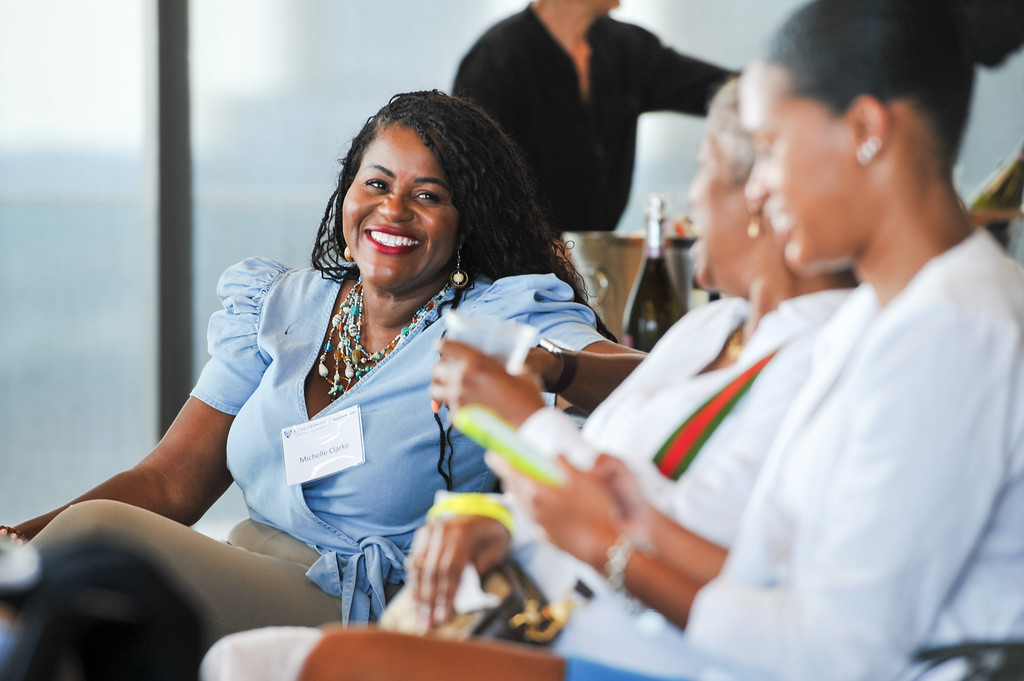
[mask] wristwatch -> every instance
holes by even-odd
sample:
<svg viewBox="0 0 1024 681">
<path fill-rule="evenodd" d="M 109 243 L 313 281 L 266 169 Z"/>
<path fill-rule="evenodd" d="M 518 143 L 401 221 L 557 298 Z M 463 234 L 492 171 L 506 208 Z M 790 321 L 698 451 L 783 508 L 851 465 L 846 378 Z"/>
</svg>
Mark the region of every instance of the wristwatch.
<svg viewBox="0 0 1024 681">
<path fill-rule="evenodd" d="M 541 338 L 538 344 L 542 348 L 553 355 L 560 358 L 561 362 L 561 370 L 559 376 L 553 383 L 549 384 L 545 381 L 545 391 L 557 394 L 565 390 L 571 383 L 575 376 L 577 365 L 577 353 L 571 350 L 561 347 L 554 342 L 545 338 Z"/>
</svg>

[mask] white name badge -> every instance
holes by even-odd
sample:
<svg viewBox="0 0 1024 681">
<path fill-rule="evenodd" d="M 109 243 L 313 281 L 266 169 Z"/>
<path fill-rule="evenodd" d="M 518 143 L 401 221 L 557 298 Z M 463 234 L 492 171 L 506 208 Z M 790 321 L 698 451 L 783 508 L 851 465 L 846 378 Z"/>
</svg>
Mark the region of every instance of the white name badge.
<svg viewBox="0 0 1024 681">
<path fill-rule="evenodd" d="M 360 409 L 358 405 L 337 413 L 282 429 L 287 485 L 295 485 L 314 480 L 337 473 L 365 462 L 361 428 Z"/>
</svg>

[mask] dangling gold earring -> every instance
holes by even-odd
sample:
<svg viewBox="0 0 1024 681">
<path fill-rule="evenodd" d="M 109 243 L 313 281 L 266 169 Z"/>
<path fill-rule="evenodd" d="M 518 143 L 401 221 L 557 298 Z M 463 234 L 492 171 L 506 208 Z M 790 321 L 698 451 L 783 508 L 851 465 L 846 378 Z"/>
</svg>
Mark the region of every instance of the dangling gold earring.
<svg viewBox="0 0 1024 681">
<path fill-rule="evenodd" d="M 469 277 L 467 273 L 461 269 L 461 248 L 457 252 L 457 260 L 455 269 L 450 276 L 450 282 L 453 287 L 457 289 L 464 289 L 469 283 Z"/>
<path fill-rule="evenodd" d="M 344 259 L 348 262 L 352 262 L 353 260 L 350 249 L 347 245 L 344 250 L 343 255 Z"/>
<path fill-rule="evenodd" d="M 747 230 L 748 237 L 751 239 L 757 239 L 761 234 L 761 226 L 760 221 L 761 219 L 759 215 L 753 215 L 748 225 Z"/>
</svg>

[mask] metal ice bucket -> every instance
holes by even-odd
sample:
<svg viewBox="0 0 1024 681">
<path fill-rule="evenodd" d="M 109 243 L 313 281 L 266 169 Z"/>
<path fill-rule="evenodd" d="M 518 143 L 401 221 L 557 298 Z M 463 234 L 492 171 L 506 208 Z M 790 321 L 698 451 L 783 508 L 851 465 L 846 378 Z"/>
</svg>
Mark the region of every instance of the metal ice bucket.
<svg viewBox="0 0 1024 681">
<path fill-rule="evenodd" d="M 623 315 L 631 289 L 643 259 L 644 235 L 618 232 L 593 231 L 563 232 L 563 237 L 569 247 L 570 255 L 584 279 L 588 290 L 590 304 L 601 316 L 610 330 L 621 340 L 623 328 Z M 669 237 L 666 244 L 666 258 L 671 279 L 682 299 L 688 306 L 692 305 L 692 264 L 688 251 L 694 240 L 690 237 Z"/>
</svg>

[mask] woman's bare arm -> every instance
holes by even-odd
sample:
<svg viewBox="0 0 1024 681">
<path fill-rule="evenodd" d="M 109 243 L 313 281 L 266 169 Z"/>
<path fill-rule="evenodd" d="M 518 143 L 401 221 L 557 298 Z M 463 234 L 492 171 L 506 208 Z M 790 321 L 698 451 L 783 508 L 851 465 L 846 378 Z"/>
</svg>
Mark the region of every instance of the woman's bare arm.
<svg viewBox="0 0 1024 681">
<path fill-rule="evenodd" d="M 560 398 L 586 412 L 593 411 L 636 367 L 646 357 L 646 353 L 607 341 L 599 341 L 588 346 L 575 355 L 576 371 L 572 380 L 559 394 Z M 530 350 L 525 365 L 541 377 L 545 385 L 552 385 L 558 380 L 565 360 L 537 346 Z"/>
<path fill-rule="evenodd" d="M 687 576 L 697 584 L 702 586 L 718 575 L 724 563 L 727 553 L 726 549 L 696 534 L 659 511 L 647 502 L 636 479 L 622 460 L 602 453 L 594 463 L 590 475 L 600 482 L 610 494 L 623 519 L 623 527 L 627 534 L 651 546 L 662 562 Z"/>
<path fill-rule="evenodd" d="M 198 521 L 206 511 L 224 492 L 232 481 L 226 462 L 227 435 L 234 417 L 216 410 L 199 400 L 190 397 L 165 435 L 153 450 L 134 467 L 114 476 L 67 504 L 17 526 L 18 532 L 29 538 L 34 536 L 71 503 L 95 499 L 116 500 L 143 508 L 188 525 Z"/>
<path fill-rule="evenodd" d="M 697 583 L 702 586 L 716 577 L 721 571 L 728 553 L 726 549 L 692 532 L 657 511 L 652 521 L 651 534 L 651 542 L 658 556 L 669 565 L 686 574 Z"/>
<path fill-rule="evenodd" d="M 554 382 L 561 371 L 560 359 L 543 349 L 533 348 L 527 360 L 527 371 L 517 375 L 510 375 L 500 363 L 470 346 L 454 341 L 443 341 L 440 350 L 441 357 L 432 374 L 431 397 L 439 403 L 446 403 L 453 411 L 466 404 L 477 403 L 490 407 L 518 427 L 532 414 L 546 405 L 541 391 L 541 381 Z M 577 369 L 574 379 L 559 396 L 586 411 L 593 409 L 633 371 L 646 355 L 610 342 L 597 342 L 576 355 Z"/>
<path fill-rule="evenodd" d="M 561 681 L 565 673 L 565 661 L 554 655 L 525 647 L 476 640 L 456 641 L 400 634 L 369 628 L 333 627 L 325 631 L 325 635 L 307 657 L 297 681 L 392 681 L 400 679 L 415 679 L 419 681 L 545 681 Z"/>
</svg>

